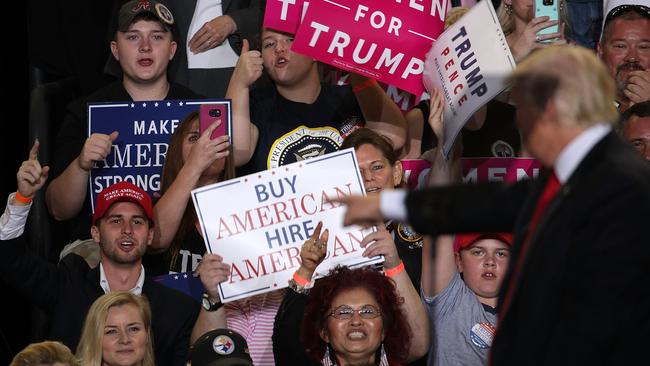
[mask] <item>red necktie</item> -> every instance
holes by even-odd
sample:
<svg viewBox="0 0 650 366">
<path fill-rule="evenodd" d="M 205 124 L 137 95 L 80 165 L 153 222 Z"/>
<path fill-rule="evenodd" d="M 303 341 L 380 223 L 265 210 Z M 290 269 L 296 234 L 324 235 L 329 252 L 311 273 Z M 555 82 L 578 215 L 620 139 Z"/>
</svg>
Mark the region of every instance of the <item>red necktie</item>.
<svg viewBox="0 0 650 366">
<path fill-rule="evenodd" d="M 557 177 L 553 171 L 551 171 L 543 191 L 537 203 L 536 208 L 531 219 L 527 233 L 518 257 L 510 279 L 502 306 L 498 311 L 501 319 L 509 307 L 515 284 L 529 248 L 531 239 L 536 229 L 537 223 L 548 205 L 558 192 L 561 185 Z"/>
</svg>

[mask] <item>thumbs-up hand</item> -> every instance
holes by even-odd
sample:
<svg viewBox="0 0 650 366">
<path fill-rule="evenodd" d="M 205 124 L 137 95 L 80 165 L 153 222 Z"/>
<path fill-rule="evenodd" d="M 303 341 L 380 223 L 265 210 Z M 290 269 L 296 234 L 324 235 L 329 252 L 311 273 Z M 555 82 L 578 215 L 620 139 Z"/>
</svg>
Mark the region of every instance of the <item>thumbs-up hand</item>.
<svg viewBox="0 0 650 366">
<path fill-rule="evenodd" d="M 78 159 L 78 163 L 81 169 L 88 171 L 92 168 L 94 162 L 106 158 L 111 150 L 112 143 L 117 139 L 119 132 L 113 131 L 110 135 L 98 133 L 94 133 L 86 139 L 83 147 Z"/>
<path fill-rule="evenodd" d="M 249 41 L 244 38 L 243 42 L 241 54 L 232 76 L 231 83 L 236 83 L 240 87 L 246 88 L 253 84 L 258 79 L 261 77 L 263 69 L 263 60 L 260 51 L 254 50 L 250 50 Z"/>
</svg>

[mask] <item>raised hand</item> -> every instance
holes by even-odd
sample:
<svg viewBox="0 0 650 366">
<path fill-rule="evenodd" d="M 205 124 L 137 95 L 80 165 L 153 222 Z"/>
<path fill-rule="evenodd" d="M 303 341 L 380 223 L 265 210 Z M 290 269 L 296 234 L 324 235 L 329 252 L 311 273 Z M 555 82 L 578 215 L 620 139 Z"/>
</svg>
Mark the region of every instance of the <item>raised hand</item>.
<svg viewBox="0 0 650 366">
<path fill-rule="evenodd" d="M 263 60 L 260 51 L 254 50 L 250 50 L 250 48 L 248 40 L 244 39 L 241 53 L 231 79 L 231 83 L 237 83 L 241 87 L 248 87 L 261 77 L 263 70 Z"/>
<path fill-rule="evenodd" d="M 647 70 L 638 70 L 630 71 L 628 75 L 628 81 L 623 93 L 630 101 L 630 106 L 634 104 L 646 101 L 650 101 L 650 70 L 646 69 Z"/>
<path fill-rule="evenodd" d="M 203 132 L 192 146 L 185 165 L 199 175 L 216 161 L 229 155 L 229 146 L 230 148 L 229 136 L 225 135 L 212 139 L 210 137 L 213 131 L 221 124 L 220 120 L 214 122 Z"/>
<path fill-rule="evenodd" d="M 86 140 L 77 161 L 81 169 L 88 171 L 93 167 L 94 162 L 104 159 L 110 153 L 112 144 L 117 138 L 120 132 L 114 131 L 109 135 L 98 133 L 94 133 L 89 137 Z"/>
<path fill-rule="evenodd" d="M 327 253 L 327 243 L 329 236 L 329 232 L 327 229 L 321 233 L 322 227 L 322 222 L 319 222 L 312 235 L 303 245 L 300 252 L 301 261 L 301 265 L 298 271 L 298 275 L 303 278 L 308 280 L 312 277 L 315 270 L 320 263 L 322 263 Z"/>
<path fill-rule="evenodd" d="M 536 35 L 540 30 L 559 24 L 559 21 L 555 20 L 550 21 L 548 16 L 540 16 L 532 19 L 526 26 L 523 32 L 511 46 L 511 51 L 514 58 L 517 63 L 521 62 L 526 57 L 535 49 L 547 47 L 549 45 L 560 44 L 567 43 L 563 36 L 563 31 L 544 35 Z M 547 43 L 541 41 L 551 40 L 555 39 L 557 40 Z"/>
<path fill-rule="evenodd" d="M 29 153 L 28 160 L 24 161 L 23 162 L 17 173 L 17 180 L 18 192 L 23 196 L 30 199 L 44 184 L 48 177 L 49 169 L 48 165 L 42 168 L 38 160 L 38 153 L 40 145 L 38 139 L 36 139 Z"/>
<path fill-rule="evenodd" d="M 365 249 L 361 256 L 368 257 L 374 257 L 379 255 L 383 255 L 385 260 L 383 265 L 387 269 L 393 268 L 400 264 L 401 259 L 398 254 L 396 245 L 392 236 L 386 229 L 382 222 L 377 225 L 377 231 L 370 234 L 365 237 L 360 244 L 361 247 Z"/>
</svg>

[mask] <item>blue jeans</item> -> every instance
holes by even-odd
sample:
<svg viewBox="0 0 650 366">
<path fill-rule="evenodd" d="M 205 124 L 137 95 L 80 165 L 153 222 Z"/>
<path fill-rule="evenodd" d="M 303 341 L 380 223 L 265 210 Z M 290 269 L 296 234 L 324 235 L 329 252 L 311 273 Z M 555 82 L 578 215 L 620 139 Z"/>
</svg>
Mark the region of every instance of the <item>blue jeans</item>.
<svg viewBox="0 0 650 366">
<path fill-rule="evenodd" d="M 603 18 L 603 1 L 579 2 L 566 1 L 569 18 L 569 23 L 571 30 L 570 40 L 574 41 L 579 45 L 595 50 L 600 37 Z"/>
</svg>

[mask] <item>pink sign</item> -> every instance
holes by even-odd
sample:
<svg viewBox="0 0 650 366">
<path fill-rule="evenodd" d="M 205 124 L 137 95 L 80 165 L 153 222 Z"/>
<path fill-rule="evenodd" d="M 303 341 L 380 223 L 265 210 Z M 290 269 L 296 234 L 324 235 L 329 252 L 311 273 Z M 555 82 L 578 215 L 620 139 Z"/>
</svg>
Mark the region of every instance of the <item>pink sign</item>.
<svg viewBox="0 0 650 366">
<path fill-rule="evenodd" d="M 417 95 L 423 93 L 422 76 L 425 56 L 438 36 L 442 32 L 447 8 L 447 0 L 406 1 L 384 0 L 312 0 L 292 44 L 292 50 L 309 56 L 336 67 L 389 84 Z"/>
<path fill-rule="evenodd" d="M 389 85 L 384 83 L 378 83 L 386 93 L 402 112 L 406 113 L 416 105 L 423 99 L 424 94 L 418 96 L 398 88 L 393 85 Z M 348 85 L 350 73 L 326 64 L 321 64 L 319 70 L 323 82 L 335 85 Z"/>
<path fill-rule="evenodd" d="M 264 19 L 264 27 L 291 34 L 295 34 L 308 7 L 309 2 L 304 0 L 267 0 Z"/>
<path fill-rule="evenodd" d="M 515 182 L 522 179 L 537 178 L 539 171 L 542 167 L 536 159 L 528 158 L 461 158 L 463 181 L 465 183 L 492 182 Z M 401 160 L 405 174 L 405 179 L 409 188 L 413 188 L 426 186 L 426 181 L 431 165 L 428 161 L 420 159 L 415 159 L 411 160 Z"/>
</svg>

